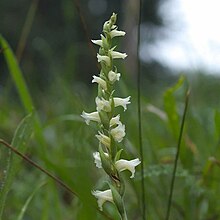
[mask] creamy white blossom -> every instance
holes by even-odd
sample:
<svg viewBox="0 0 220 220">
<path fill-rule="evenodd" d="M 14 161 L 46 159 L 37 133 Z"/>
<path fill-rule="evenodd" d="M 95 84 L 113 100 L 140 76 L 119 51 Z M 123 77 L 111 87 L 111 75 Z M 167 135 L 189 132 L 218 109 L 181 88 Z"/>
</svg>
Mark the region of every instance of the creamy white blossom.
<svg viewBox="0 0 220 220">
<path fill-rule="evenodd" d="M 115 106 L 116 108 L 118 106 L 122 106 L 124 108 L 124 112 L 127 108 L 127 105 L 131 103 L 130 100 L 130 96 L 126 98 L 119 98 L 117 97 L 113 98 Z"/>
<path fill-rule="evenodd" d="M 99 152 L 95 152 L 94 151 L 93 156 L 95 160 L 94 161 L 95 163 L 97 168 L 102 168 L 102 164 L 100 154 Z M 108 157 L 110 156 L 106 153 L 104 153 L 106 157 Z"/>
<path fill-rule="evenodd" d="M 83 111 L 81 115 L 81 118 L 82 116 L 85 120 L 86 124 L 88 124 L 89 126 L 90 121 L 101 122 L 99 115 L 99 113 L 97 112 L 87 113 Z"/>
<path fill-rule="evenodd" d="M 110 37 L 112 38 L 120 36 L 124 36 L 126 33 L 123 31 L 118 31 L 117 28 L 113 30 L 110 32 Z"/>
<path fill-rule="evenodd" d="M 100 46 L 101 48 L 103 44 L 102 41 L 102 40 L 91 40 L 92 42 L 93 43 Z"/>
<path fill-rule="evenodd" d="M 105 81 L 106 80 L 104 80 L 101 78 L 94 75 L 93 78 L 92 83 L 97 83 L 105 90 L 107 90 L 107 85 Z"/>
<path fill-rule="evenodd" d="M 110 123 L 110 127 L 112 127 L 112 126 L 121 124 L 120 119 L 120 115 L 118 115 L 116 116 L 112 118 L 111 117 Z"/>
<path fill-rule="evenodd" d="M 107 147 L 111 147 L 110 146 L 111 141 L 109 137 L 105 135 L 100 132 L 98 133 L 100 134 L 96 135 L 96 137 L 101 143 Z"/>
<path fill-rule="evenodd" d="M 103 207 L 103 205 L 106 201 L 113 202 L 113 198 L 112 193 L 110 189 L 103 191 L 95 190 L 97 191 L 92 191 L 92 195 L 93 195 L 97 198 L 97 202 L 100 210 L 102 211 L 103 209 L 102 205 Z"/>
<path fill-rule="evenodd" d="M 106 112 L 110 112 L 111 110 L 111 103 L 103 98 L 96 97 L 95 101 L 96 103 L 98 113 L 99 112 L 102 110 Z"/>
<path fill-rule="evenodd" d="M 102 62 L 102 61 L 106 62 L 107 65 L 110 65 L 110 57 L 108 56 L 97 54 L 97 56 L 98 62 Z"/>
<path fill-rule="evenodd" d="M 95 152 L 94 151 L 93 156 L 95 160 L 94 162 L 95 162 L 97 168 L 102 168 L 101 158 L 100 157 L 100 153 L 99 152 Z"/>
<path fill-rule="evenodd" d="M 116 161 L 115 165 L 117 170 L 120 172 L 125 170 L 129 170 L 130 171 L 132 175 L 131 174 L 130 178 L 133 178 L 135 173 L 135 167 L 141 163 L 141 162 L 137 157 L 136 159 L 130 160 L 131 161 L 127 160 L 121 159 L 117 161 Z"/>
<path fill-rule="evenodd" d="M 109 81 L 113 83 L 116 81 L 119 81 L 121 74 L 119 73 L 117 73 L 111 70 L 110 72 L 109 70 L 108 77 Z"/>
<path fill-rule="evenodd" d="M 128 54 L 119 52 L 112 50 L 109 51 L 112 57 L 112 59 L 124 59 L 128 56 L 126 55 Z"/>
<path fill-rule="evenodd" d="M 111 130 L 110 132 L 113 137 L 115 141 L 120 142 L 122 141 L 124 136 L 125 136 L 126 132 L 125 134 L 125 125 L 124 125 L 120 123 L 116 128 L 111 129 Z"/>
</svg>

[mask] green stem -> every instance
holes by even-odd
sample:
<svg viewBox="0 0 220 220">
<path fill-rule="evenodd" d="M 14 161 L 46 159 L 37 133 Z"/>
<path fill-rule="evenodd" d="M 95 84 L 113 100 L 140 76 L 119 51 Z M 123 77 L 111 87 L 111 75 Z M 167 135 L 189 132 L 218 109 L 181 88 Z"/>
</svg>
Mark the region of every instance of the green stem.
<svg viewBox="0 0 220 220">
<path fill-rule="evenodd" d="M 170 212 L 172 200 L 173 193 L 175 180 L 176 173 L 178 160 L 179 158 L 180 149 L 181 143 L 183 132 L 185 121 L 187 110 L 189 98 L 190 91 L 188 90 L 186 95 L 185 106 L 183 115 L 181 124 L 179 136 L 178 140 L 177 151 L 175 159 L 173 172 L 172 177 L 170 188 L 170 191 L 168 204 L 166 216 L 165 220 L 169 220 L 170 216 Z"/>
<path fill-rule="evenodd" d="M 122 220 L 128 220 L 126 210 L 124 205 L 124 201 L 123 204 L 123 206 L 124 212 L 122 216 Z"/>
</svg>

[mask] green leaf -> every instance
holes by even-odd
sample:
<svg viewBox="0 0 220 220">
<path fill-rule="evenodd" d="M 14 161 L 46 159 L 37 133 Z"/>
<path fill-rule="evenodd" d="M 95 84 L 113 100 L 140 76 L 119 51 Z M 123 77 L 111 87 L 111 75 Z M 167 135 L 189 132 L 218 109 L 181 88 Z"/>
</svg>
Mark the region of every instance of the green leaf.
<svg viewBox="0 0 220 220">
<path fill-rule="evenodd" d="M 120 149 L 117 153 L 115 157 L 115 162 L 120 159 L 121 154 L 123 150 L 124 149 Z"/>
<path fill-rule="evenodd" d="M 0 47 L 2 47 L 4 56 L 11 76 L 13 80 L 21 101 L 25 109 L 25 110 L 28 114 L 33 112 L 35 109 L 31 96 L 24 78 L 21 70 L 19 66 L 16 58 L 10 46 L 6 40 L 4 39 L 2 35 L 0 35 Z M 36 135 L 42 146 L 46 144 L 43 137 L 42 132 L 41 122 L 37 114 L 35 114 L 35 129 Z M 41 153 L 41 151 L 38 152 L 41 157 L 45 159 L 45 152 Z M 43 146 L 41 149 L 44 150 Z"/>
<path fill-rule="evenodd" d="M 2 181 L 2 185 L 0 189 L 0 219 L 1 219 L 3 212 L 4 207 L 8 193 L 9 192 L 15 176 L 17 170 L 18 170 L 21 160 L 21 158 L 15 155 L 10 151 L 9 151 L 6 168 L 5 171 L 5 176 L 4 176 Z M 12 146 L 16 147 L 16 149 L 23 153 L 26 151 L 26 142 L 29 140 L 33 130 L 34 122 L 34 118 L 33 114 L 30 114 L 24 118 L 19 125 L 16 130 L 12 141 Z"/>
<path fill-rule="evenodd" d="M 109 183 L 109 186 L 111 190 L 113 198 L 113 200 L 117 208 L 117 209 L 121 216 L 125 215 L 124 214 L 124 210 L 125 212 L 124 208 L 123 201 L 121 196 L 117 190 L 113 185 Z"/>
<path fill-rule="evenodd" d="M 26 212 L 27 209 L 30 203 L 34 196 L 42 186 L 43 186 L 47 183 L 44 181 L 38 185 L 31 194 L 28 198 L 23 206 L 17 219 L 18 220 L 22 220 L 25 212 Z"/>
<path fill-rule="evenodd" d="M 18 92 L 21 99 L 22 103 L 24 106 L 27 113 L 31 113 L 33 109 L 33 103 L 24 78 L 21 71 L 15 56 L 11 48 L 5 39 L 0 34 L 0 47 L 2 47 L 4 52 L 3 53 L 12 78 L 13 79 Z"/>
<path fill-rule="evenodd" d="M 178 139 L 179 131 L 180 127 L 180 121 L 179 116 L 177 110 L 176 101 L 174 95 L 175 92 L 183 85 L 185 78 L 184 76 L 181 76 L 176 84 L 168 89 L 166 91 L 164 94 L 164 105 L 165 111 L 168 117 L 168 121 L 172 131 L 175 138 Z"/>
</svg>

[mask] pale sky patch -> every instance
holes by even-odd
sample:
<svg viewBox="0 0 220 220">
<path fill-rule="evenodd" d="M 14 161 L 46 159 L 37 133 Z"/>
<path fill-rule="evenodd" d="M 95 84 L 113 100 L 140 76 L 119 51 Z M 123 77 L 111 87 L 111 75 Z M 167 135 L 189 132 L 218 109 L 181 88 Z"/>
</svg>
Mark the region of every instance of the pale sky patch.
<svg viewBox="0 0 220 220">
<path fill-rule="evenodd" d="M 219 26 L 220 16 L 220 0 L 169 0 L 162 4 L 160 8 L 160 12 L 164 20 L 166 27 L 165 32 L 166 37 L 160 39 L 150 46 L 148 42 L 142 43 L 141 58 L 146 61 L 155 60 L 177 71 L 186 70 L 194 70 L 203 69 L 208 72 L 213 73 L 220 73 L 220 30 Z M 148 53 L 144 53 L 147 49 Z"/>
</svg>

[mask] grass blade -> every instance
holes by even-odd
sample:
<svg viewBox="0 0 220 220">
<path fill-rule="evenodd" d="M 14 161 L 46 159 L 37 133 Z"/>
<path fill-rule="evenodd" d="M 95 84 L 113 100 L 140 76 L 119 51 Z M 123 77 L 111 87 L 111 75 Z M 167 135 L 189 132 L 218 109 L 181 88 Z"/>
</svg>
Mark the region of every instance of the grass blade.
<svg viewBox="0 0 220 220">
<path fill-rule="evenodd" d="M 179 127 L 180 121 L 179 116 L 177 110 L 176 101 L 174 96 L 174 92 L 175 92 L 179 89 L 180 89 L 184 82 L 185 78 L 184 76 L 181 76 L 176 84 L 168 89 L 164 94 L 164 107 L 167 114 L 170 127 L 175 138 L 178 140 L 179 131 Z"/>
<path fill-rule="evenodd" d="M 34 196 L 40 188 L 46 184 L 45 180 L 44 182 L 40 183 L 34 190 L 28 198 L 23 206 L 19 215 L 17 219 L 18 220 L 22 220 L 25 212 L 26 212 L 27 208 Z"/>
<path fill-rule="evenodd" d="M 28 13 L 26 17 L 25 23 L 23 27 L 20 39 L 18 45 L 16 53 L 17 59 L 19 61 L 20 61 L 24 50 L 28 35 L 29 35 L 34 18 L 38 5 L 39 0 L 32 0 L 32 2 L 28 11 Z"/>
<path fill-rule="evenodd" d="M 175 158 L 174 167 L 172 177 L 170 188 L 170 192 L 169 197 L 167 211 L 166 216 L 166 220 L 169 220 L 170 215 L 170 211 L 171 207 L 173 193 L 175 180 L 176 174 L 177 166 L 180 150 L 181 143 L 182 137 L 185 121 L 188 106 L 189 96 L 190 92 L 188 91 L 187 91 L 185 103 L 184 113 L 183 114 L 180 130 L 178 141 L 176 157 Z"/>
<path fill-rule="evenodd" d="M 137 46 L 137 66 L 138 78 L 137 82 L 138 92 L 138 118 L 139 142 L 139 147 L 141 162 L 141 180 L 142 198 L 142 210 L 143 220 L 147 219 L 146 218 L 146 214 L 145 207 L 146 207 L 145 200 L 145 187 L 144 168 L 144 160 L 143 149 L 142 130 L 142 126 L 141 121 L 142 123 L 141 112 L 141 83 L 140 64 L 139 54 L 140 48 L 140 35 L 141 21 L 141 17 L 142 1 L 140 0 L 139 5 L 139 16 L 138 27 Z"/>
<path fill-rule="evenodd" d="M 14 80 L 15 85 L 19 94 L 19 95 L 27 113 L 31 113 L 33 109 L 33 104 L 32 99 L 29 92 L 23 76 L 16 59 L 12 50 L 6 40 L 0 34 L 0 45 L 3 49 L 3 53 L 8 67 L 13 80 Z"/>
<path fill-rule="evenodd" d="M 16 172 L 19 167 L 21 160 L 20 158 L 14 157 L 11 151 L 9 151 L 9 153 L 6 167 L 5 172 L 6 170 L 4 178 L 2 182 L 2 186 L 0 190 L 0 220 L 1 218 L 3 213 L 4 207 L 6 201 L 7 195 L 10 190 Z M 24 152 L 26 149 L 26 144 L 25 144 L 29 139 L 32 133 L 33 129 L 33 114 L 26 116 L 21 122 L 17 128 L 15 132 L 14 137 L 12 143 L 15 147 L 16 146 L 19 151 Z"/>
</svg>

